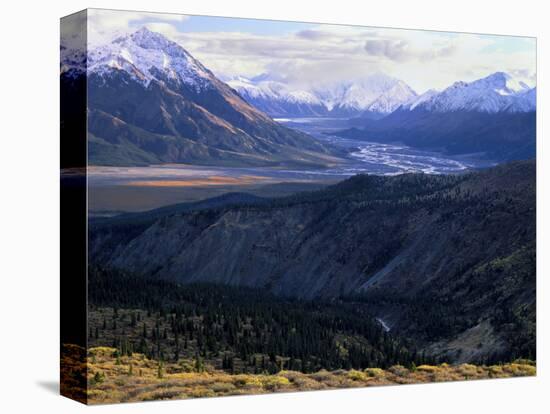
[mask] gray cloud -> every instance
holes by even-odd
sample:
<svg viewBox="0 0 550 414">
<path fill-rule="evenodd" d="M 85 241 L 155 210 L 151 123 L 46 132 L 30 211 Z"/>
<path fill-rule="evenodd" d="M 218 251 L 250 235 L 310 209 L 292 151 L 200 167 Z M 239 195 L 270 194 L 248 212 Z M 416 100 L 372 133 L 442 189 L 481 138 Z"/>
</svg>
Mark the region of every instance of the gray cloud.
<svg viewBox="0 0 550 414">
<path fill-rule="evenodd" d="M 354 41 L 349 41 L 342 45 L 331 42 L 317 41 L 312 48 L 312 44 L 303 38 L 289 37 L 274 38 L 243 34 L 235 35 L 227 34 L 215 37 L 209 35 L 187 34 L 178 35 L 177 40 L 191 51 L 198 54 L 238 57 L 243 58 L 247 57 L 251 59 L 258 58 L 279 59 L 301 59 L 309 61 L 317 61 L 347 59 L 351 56 L 362 58 L 358 54 L 362 48 L 362 43 Z"/>
<path fill-rule="evenodd" d="M 296 38 L 312 41 L 329 41 L 338 43 L 352 40 L 353 38 L 360 42 L 360 39 L 376 37 L 378 32 L 370 30 L 356 30 L 354 33 L 346 32 L 339 27 L 341 31 L 335 30 L 309 29 L 302 30 L 295 33 Z"/>
<path fill-rule="evenodd" d="M 515 77 L 528 79 L 532 84 L 533 85 L 537 84 L 536 83 L 536 72 L 532 72 L 531 70 L 527 69 L 509 69 L 508 71 L 511 75 Z"/>
<path fill-rule="evenodd" d="M 364 49 L 371 56 L 383 57 L 396 62 L 403 62 L 416 59 L 422 61 L 429 61 L 434 59 L 452 56 L 457 50 L 456 44 L 449 44 L 439 48 L 435 47 L 427 50 L 423 50 L 413 49 L 406 40 L 382 39 L 372 39 L 366 41 Z"/>
<path fill-rule="evenodd" d="M 304 30 L 303 30 L 296 33 L 296 36 L 303 39 L 312 40 L 314 41 L 323 40 L 331 37 L 331 35 L 325 32 L 319 30 L 315 30 L 308 29 Z"/>
<path fill-rule="evenodd" d="M 408 43 L 404 40 L 377 39 L 366 40 L 364 49 L 369 55 L 376 56 L 382 56 L 394 61 L 404 61 L 410 58 L 411 56 Z"/>
<path fill-rule="evenodd" d="M 422 52 L 418 56 L 421 61 L 427 61 L 438 58 L 442 58 L 452 56 L 456 52 L 458 48 L 455 44 L 449 44 L 449 45 L 442 47 L 438 49 L 434 49 Z"/>
<path fill-rule="evenodd" d="M 252 77 L 264 72 L 274 73 L 288 82 L 299 85 L 326 83 L 359 79 L 371 73 L 382 72 L 402 79 L 419 91 L 431 88 L 442 88 L 458 79 L 471 80 L 498 70 L 515 71 L 521 78 L 534 80 L 534 54 L 523 52 L 505 53 L 501 51 L 487 51 L 487 47 L 495 42 L 491 38 L 478 35 L 457 34 L 452 36 L 429 32 L 406 30 L 365 28 L 345 26 L 316 25 L 297 32 L 275 35 L 261 35 L 256 33 L 217 30 L 193 32 L 181 31 L 179 26 L 168 20 L 117 13 L 97 19 L 89 19 L 89 39 L 104 32 L 112 38 L 116 32 L 132 30 L 140 22 L 178 42 L 217 74 L 227 77 L 240 75 Z"/>
<path fill-rule="evenodd" d="M 383 68 L 376 59 L 355 59 L 348 57 L 345 65 L 342 65 L 342 59 L 305 61 L 299 61 L 290 59 L 286 60 L 275 60 L 266 65 L 266 71 L 269 73 L 276 73 L 287 83 L 300 88 L 305 88 L 318 87 L 321 81 L 325 86 L 343 81 L 353 81 L 361 79 L 374 73 L 385 72 Z"/>
</svg>

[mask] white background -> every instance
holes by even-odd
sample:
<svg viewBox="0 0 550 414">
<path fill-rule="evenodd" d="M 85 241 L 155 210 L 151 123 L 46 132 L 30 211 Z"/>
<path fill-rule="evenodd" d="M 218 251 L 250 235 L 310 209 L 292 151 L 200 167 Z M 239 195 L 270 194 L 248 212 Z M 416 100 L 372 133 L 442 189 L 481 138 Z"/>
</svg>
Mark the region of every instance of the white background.
<svg viewBox="0 0 550 414">
<path fill-rule="evenodd" d="M 165 0 L 137 0 L 32 2 L 15 0 L 2 4 L 0 66 L 0 274 L 0 411 L 6 413 L 33 412 L 78 413 L 87 409 L 96 412 L 136 413 L 155 412 L 324 413 L 344 412 L 475 413 L 550 412 L 550 383 L 548 315 L 550 299 L 547 280 L 549 226 L 548 161 L 544 159 L 544 141 L 543 119 L 549 100 L 549 12 L 545 8 L 546 1 L 421 0 L 395 1 L 340 0 L 331 2 L 296 0 L 251 1 L 239 0 L 203 0 L 172 2 Z M 87 7 L 100 7 L 305 21 L 536 36 L 538 40 L 538 378 L 533 378 L 346 390 L 277 395 L 144 403 L 88 408 L 57 395 L 59 332 L 59 180 L 58 49 L 59 17 Z"/>
</svg>

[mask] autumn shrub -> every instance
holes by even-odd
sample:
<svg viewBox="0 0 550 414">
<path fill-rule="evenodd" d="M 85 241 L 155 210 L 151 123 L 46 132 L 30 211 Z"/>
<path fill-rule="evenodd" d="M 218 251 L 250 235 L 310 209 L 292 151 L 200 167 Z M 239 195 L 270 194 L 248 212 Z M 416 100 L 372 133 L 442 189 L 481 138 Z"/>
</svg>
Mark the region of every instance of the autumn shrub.
<svg viewBox="0 0 550 414">
<path fill-rule="evenodd" d="M 90 403 L 111 403 L 116 402 L 187 398 L 245 394 L 255 394 L 268 392 L 328 389 L 388 384 L 403 384 L 485 378 L 499 378 L 504 377 L 536 375 L 536 366 L 532 361 L 518 360 L 513 363 L 488 366 L 478 366 L 470 364 L 451 366 L 443 364 L 437 366 L 429 365 L 421 365 L 412 371 L 401 365 L 394 365 L 386 370 L 379 368 L 367 368 L 363 370 L 339 370 L 331 371 L 323 370 L 307 374 L 296 371 L 282 371 L 276 374 L 252 374 L 248 373 L 234 374 L 220 370 L 206 369 L 202 372 L 196 372 L 191 360 L 184 360 L 162 363 L 163 377 L 158 377 L 159 362 L 145 357 L 141 353 L 121 357 L 121 365 L 116 365 L 116 355 L 113 348 L 105 347 L 91 348 L 88 353 L 89 361 L 87 367 L 75 358 L 70 362 L 84 371 L 88 385 L 87 396 Z M 74 387 L 79 386 L 70 375 L 65 381 L 74 381 Z M 129 375 L 131 366 L 133 375 Z"/>
<path fill-rule="evenodd" d="M 417 370 L 429 373 L 435 373 L 439 371 L 440 371 L 441 368 L 436 366 L 428 365 L 421 365 L 417 367 Z"/>
<path fill-rule="evenodd" d="M 467 364 L 460 364 L 462 365 L 458 366 L 457 371 L 462 375 L 466 377 L 473 377 L 477 375 L 477 368 L 475 365 Z"/>
<path fill-rule="evenodd" d="M 258 376 L 243 374 L 237 374 L 239 375 L 232 376 L 234 385 L 240 388 L 249 388 L 262 387 L 263 384 L 262 379 L 263 376 Z"/>
<path fill-rule="evenodd" d="M 150 401 L 168 399 L 185 398 L 186 394 L 183 393 L 181 389 L 162 389 L 160 390 L 156 390 L 151 392 L 147 392 L 140 395 L 140 401 Z"/>
<path fill-rule="evenodd" d="M 285 377 L 281 376 L 267 376 L 262 379 L 262 382 L 265 389 L 270 391 L 274 391 L 279 389 L 290 385 L 290 381 Z"/>
<path fill-rule="evenodd" d="M 409 370 L 405 367 L 401 365 L 394 365 L 388 369 L 388 371 L 397 376 L 404 377 L 408 375 L 409 374 Z M 420 367 L 416 368 L 419 369 L 420 369 Z"/>
<path fill-rule="evenodd" d="M 312 374 L 310 374 L 310 378 L 311 377 L 317 381 L 321 382 L 325 382 L 333 378 L 334 374 L 324 369 Z"/>
<path fill-rule="evenodd" d="M 231 383 L 223 382 L 214 382 L 214 383 L 210 385 L 210 388 L 213 392 L 218 393 L 227 393 L 232 391 L 236 389 L 235 385 Z"/>
<path fill-rule="evenodd" d="M 363 371 L 370 377 L 372 377 L 377 378 L 382 377 L 385 375 L 385 371 L 383 369 L 379 368 L 367 368 Z"/>
<path fill-rule="evenodd" d="M 489 367 L 488 368 L 488 373 L 490 378 L 500 377 L 504 376 L 504 371 L 502 366 L 500 365 L 493 365 Z"/>
<path fill-rule="evenodd" d="M 528 359 L 518 359 L 514 361 L 514 363 L 522 365 L 529 365 L 534 366 L 537 364 L 533 361 Z"/>
<path fill-rule="evenodd" d="M 348 378 L 353 381 L 362 381 L 362 382 L 372 379 L 367 374 L 361 371 L 354 370 L 350 370 L 347 374 L 347 378 Z"/>
<path fill-rule="evenodd" d="M 531 365 L 524 364 L 512 363 L 504 366 L 504 371 L 509 373 L 514 376 L 532 376 L 536 375 L 536 367 L 535 367 Z"/>
<path fill-rule="evenodd" d="M 216 395 L 213 391 L 205 388 L 199 388 L 197 389 L 193 389 L 188 392 L 188 396 L 192 398 L 212 397 Z"/>
</svg>

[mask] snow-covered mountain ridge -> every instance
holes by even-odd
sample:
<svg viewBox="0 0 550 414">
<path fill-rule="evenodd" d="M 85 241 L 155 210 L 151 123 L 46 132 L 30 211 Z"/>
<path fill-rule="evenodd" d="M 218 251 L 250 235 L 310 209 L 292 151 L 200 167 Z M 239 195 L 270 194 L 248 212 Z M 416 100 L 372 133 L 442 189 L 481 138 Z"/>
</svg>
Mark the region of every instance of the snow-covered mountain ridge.
<svg viewBox="0 0 550 414">
<path fill-rule="evenodd" d="M 249 79 L 241 76 L 229 79 L 225 82 L 252 105 L 271 116 L 296 116 L 381 117 L 399 110 L 419 110 L 439 113 L 446 112 L 467 111 L 491 113 L 508 112 L 530 112 L 536 110 L 536 89 L 504 72 L 496 72 L 486 77 L 470 82 L 458 81 L 441 91 L 430 90 L 419 96 L 408 84 L 400 80 L 378 72 L 353 81 L 329 82 L 309 88 L 292 86 L 275 75 L 265 74 Z M 183 85 L 198 92 L 208 89 L 219 80 L 209 70 L 178 44 L 144 27 L 135 32 L 118 37 L 111 42 L 89 50 L 86 56 L 82 51 L 72 50 L 62 46 L 61 53 L 61 72 L 80 73 L 87 69 L 88 75 L 95 74 L 105 77 L 117 70 L 125 71 L 133 79 L 146 86 L 153 80 Z"/>
<path fill-rule="evenodd" d="M 281 81 L 266 75 L 251 79 L 239 77 L 228 80 L 227 83 L 253 104 L 268 113 L 275 111 L 288 112 L 291 116 L 295 105 L 301 105 L 301 110 L 318 113 L 322 115 L 355 116 L 365 111 L 383 114 L 388 114 L 417 95 L 405 82 L 382 74 L 374 74 L 364 77 L 362 80 L 333 83 L 309 89 L 293 87 Z"/>
<path fill-rule="evenodd" d="M 440 113 L 447 112 L 465 111 L 491 113 L 508 112 L 530 112 L 536 110 L 536 88 L 531 88 L 523 82 L 517 80 L 505 72 L 496 72 L 486 77 L 470 82 L 459 81 L 440 92 L 431 90 L 403 105 L 402 110 L 421 110 Z"/>
</svg>

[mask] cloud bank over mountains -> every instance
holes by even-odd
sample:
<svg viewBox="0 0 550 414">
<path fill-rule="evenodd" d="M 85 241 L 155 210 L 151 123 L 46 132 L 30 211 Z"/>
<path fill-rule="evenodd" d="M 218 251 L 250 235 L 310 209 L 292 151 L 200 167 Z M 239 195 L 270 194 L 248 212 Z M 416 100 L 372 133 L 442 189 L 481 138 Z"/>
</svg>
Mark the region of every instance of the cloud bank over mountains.
<svg viewBox="0 0 550 414">
<path fill-rule="evenodd" d="M 223 79 L 238 76 L 253 77 L 263 73 L 275 73 L 288 84 L 305 89 L 321 82 L 326 84 L 360 79 L 373 73 L 383 73 L 403 80 L 420 94 L 432 88 L 443 89 L 458 79 L 472 81 L 498 71 L 510 73 L 530 86 L 535 86 L 536 63 L 536 42 L 533 38 L 397 29 L 301 23 L 137 12 L 133 13 L 91 9 L 89 13 L 89 43 L 95 46 L 127 32 L 131 32 L 144 25 L 150 29 L 162 33 L 180 44 Z"/>
</svg>

